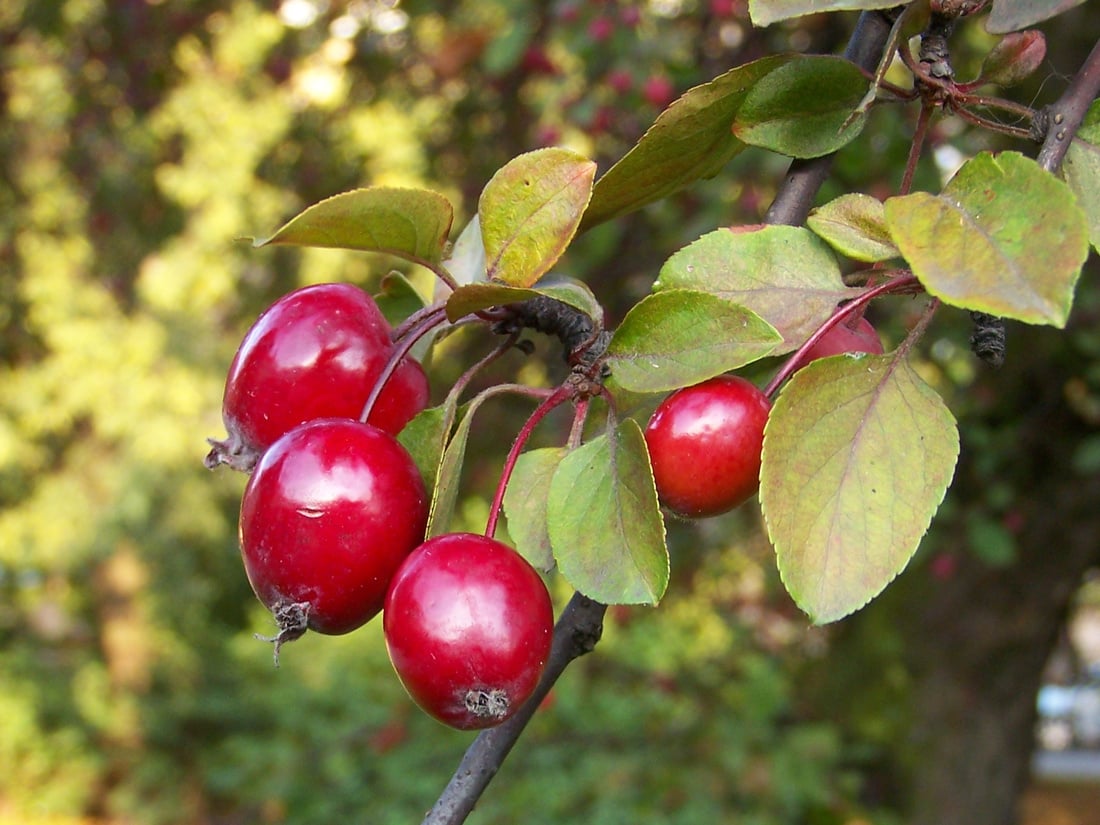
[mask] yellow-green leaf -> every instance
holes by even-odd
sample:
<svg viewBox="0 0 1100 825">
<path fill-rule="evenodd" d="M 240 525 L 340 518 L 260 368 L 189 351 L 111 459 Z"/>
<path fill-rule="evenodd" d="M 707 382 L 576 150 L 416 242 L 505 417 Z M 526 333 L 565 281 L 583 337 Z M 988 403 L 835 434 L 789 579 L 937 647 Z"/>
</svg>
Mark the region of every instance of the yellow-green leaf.
<svg viewBox="0 0 1100 825">
<path fill-rule="evenodd" d="M 551 481 L 547 512 L 548 532 L 560 572 L 575 589 L 594 600 L 609 604 L 657 604 L 666 589 L 669 577 L 669 559 L 665 541 L 665 533 L 644 438 L 639 424 L 628 418 L 617 427 L 567 454 L 562 460 Z"/>
<path fill-rule="evenodd" d="M 503 501 L 504 509 L 507 516 L 508 531 L 516 550 L 533 566 L 545 572 L 553 569 L 554 561 L 547 523 L 547 511 L 550 486 L 553 476 L 562 460 L 569 452 L 564 448 L 551 447 L 528 451 L 519 456 L 510 478 Z"/>
<path fill-rule="evenodd" d="M 750 0 L 749 9 L 751 20 L 755 26 L 764 27 L 776 22 L 816 13 L 831 11 L 881 9 L 900 5 L 894 0 Z"/>
<path fill-rule="evenodd" d="M 515 158 L 498 171 L 485 187 L 479 201 L 478 212 L 485 252 L 488 278 L 513 286 L 524 287 L 532 285 L 554 265 L 574 236 L 591 195 L 596 164 L 576 153 L 563 148 L 548 148 L 533 151 Z"/>
<path fill-rule="evenodd" d="M 897 247 L 927 291 L 950 305 L 1032 323 L 1064 327 L 1071 309 L 1075 287 L 1088 251 L 1088 228 L 1084 215 L 1066 184 L 1020 153 L 1006 152 L 995 156 L 984 152 L 965 164 L 938 197 L 924 192 L 889 199 L 885 205 L 886 220 Z"/>
<path fill-rule="evenodd" d="M 797 348 L 834 312 L 838 303 L 859 296 L 865 290 L 845 286 L 836 257 L 823 241 L 805 227 L 767 226 L 752 230 L 733 231 L 722 229 L 709 233 L 676 253 L 665 262 L 654 286 L 655 291 L 683 288 L 709 292 L 752 310 L 778 331 L 784 339 L 771 354 L 781 354 Z"/>
<path fill-rule="evenodd" d="M 440 261 L 453 219 L 453 208 L 444 196 L 428 190 L 381 187 L 354 190 L 331 197 L 304 210 L 268 238 L 253 240 L 256 247 L 275 244 L 338 248 L 389 253 L 418 262 L 436 263 Z"/>
<path fill-rule="evenodd" d="M 769 417 L 764 440 L 760 500 L 769 536 L 775 548 L 780 574 L 793 599 L 818 623 L 830 622 L 857 610 L 878 594 L 907 565 L 941 502 L 952 476 L 960 447 L 955 421 L 941 399 L 906 362 L 891 355 L 839 356 L 817 360 L 797 372 L 779 395 Z"/>
<path fill-rule="evenodd" d="M 841 196 L 811 211 L 807 219 L 807 226 L 839 252 L 852 259 L 867 262 L 879 262 L 899 257 L 900 253 L 892 240 L 885 221 L 884 204 L 876 198 L 858 193 Z"/>
<path fill-rule="evenodd" d="M 459 287 L 448 299 L 446 307 L 448 317 L 452 322 L 471 313 L 491 307 L 516 303 L 540 296 L 549 297 L 568 305 L 588 315 L 598 325 L 602 322 L 603 310 L 592 292 L 584 283 L 565 276 L 551 275 L 540 280 L 534 287 L 526 288 L 514 287 L 496 283 L 477 283 Z"/>
</svg>

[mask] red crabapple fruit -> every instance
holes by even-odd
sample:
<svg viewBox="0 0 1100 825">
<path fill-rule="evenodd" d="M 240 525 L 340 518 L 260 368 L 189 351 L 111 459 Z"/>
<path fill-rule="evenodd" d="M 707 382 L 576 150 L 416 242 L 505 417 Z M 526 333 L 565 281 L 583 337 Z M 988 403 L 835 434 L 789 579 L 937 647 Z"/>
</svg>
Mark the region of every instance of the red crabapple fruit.
<svg viewBox="0 0 1100 825">
<path fill-rule="evenodd" d="M 758 487 L 764 429 L 770 409 L 770 401 L 754 384 L 740 377 L 725 375 L 673 392 L 658 406 L 647 425 L 645 435 L 659 498 L 672 512 L 685 517 L 713 516 L 733 509 L 753 495 Z"/>
<path fill-rule="evenodd" d="M 276 638 L 276 662 L 280 645 L 311 629 L 331 636 L 353 631 L 381 611 L 389 584 L 400 564 L 423 539 L 429 504 L 421 476 L 410 456 L 394 437 L 371 425 L 348 419 L 318 419 L 289 430 L 263 454 L 244 491 L 240 517 L 240 545 L 248 579 L 259 600 L 274 613 L 280 629 Z"/>
<path fill-rule="evenodd" d="M 808 363 L 827 356 L 850 353 L 883 354 L 884 348 L 876 330 L 866 318 L 861 316 L 853 327 L 843 320 L 831 328 L 804 353 L 804 362 Z"/>
<path fill-rule="evenodd" d="M 214 444 L 206 462 L 211 468 L 221 463 L 249 472 L 265 449 L 294 426 L 314 419 L 332 417 L 357 418 L 393 351 L 389 325 L 371 297 L 353 284 L 333 283 L 303 287 L 284 296 L 262 313 L 246 334 L 230 367 L 224 392 L 222 414 L 229 438 Z M 396 422 L 407 423 L 411 403 L 391 400 L 386 406 L 402 409 L 399 414 L 391 414 L 378 424 L 394 434 Z M 426 404 L 427 397 L 417 376 L 405 377 Z"/>
<path fill-rule="evenodd" d="M 452 727 L 465 730 L 495 726 L 511 716 L 533 693 L 549 655 L 553 629 L 553 609 L 546 587 L 537 572 L 509 546 L 481 535 L 462 533 L 433 537 L 411 553 L 394 576 L 383 612 L 384 633 L 392 664 L 407 692 L 426 713 Z"/>
</svg>

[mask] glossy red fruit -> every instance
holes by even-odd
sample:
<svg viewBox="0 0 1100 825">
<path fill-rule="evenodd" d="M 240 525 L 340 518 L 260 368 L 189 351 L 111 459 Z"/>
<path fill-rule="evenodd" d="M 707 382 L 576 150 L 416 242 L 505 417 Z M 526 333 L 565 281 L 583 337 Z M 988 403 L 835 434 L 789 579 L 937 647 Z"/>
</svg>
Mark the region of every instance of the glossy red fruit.
<svg viewBox="0 0 1100 825">
<path fill-rule="evenodd" d="M 445 724 L 463 730 L 493 727 L 511 716 L 534 691 L 549 655 L 553 628 L 553 612 L 550 597 L 538 573 L 511 548 L 485 536 L 461 533 L 439 536 L 426 541 L 405 560 L 392 581 L 383 613 L 384 632 L 391 661 L 405 689 L 423 710 Z"/>
<path fill-rule="evenodd" d="M 265 452 L 245 488 L 240 515 L 240 543 L 247 576 L 258 598 L 274 613 L 280 627 L 275 647 L 311 629 L 324 634 L 344 634 L 364 624 L 382 609 L 389 583 L 402 561 L 423 540 L 428 501 L 421 477 L 412 459 L 394 437 L 373 426 L 348 419 L 319 419 L 290 430 Z"/>
<path fill-rule="evenodd" d="M 427 407 L 430 399 L 430 387 L 428 378 L 421 364 L 410 356 L 402 360 L 386 383 L 371 412 L 367 422 L 394 435 L 398 434 L 416 415 Z"/>
<path fill-rule="evenodd" d="M 770 401 L 756 386 L 743 378 L 728 375 L 714 378 L 697 385 L 674 392 L 660 404 L 649 421 L 645 433 L 659 498 L 673 512 L 686 517 L 712 516 L 731 510 L 752 496 L 758 488 L 764 427 L 770 410 Z"/>
<path fill-rule="evenodd" d="M 877 332 L 868 320 L 861 316 L 854 327 L 843 321 L 835 325 L 811 347 L 805 353 L 805 364 L 821 358 L 837 354 L 856 353 L 882 354 L 884 349 Z"/>
<path fill-rule="evenodd" d="M 354 285 L 341 283 L 309 286 L 287 294 L 262 313 L 245 336 L 229 369 L 223 401 L 223 419 L 229 435 L 225 442 L 216 443 L 206 463 L 211 466 L 222 462 L 248 471 L 266 447 L 297 424 L 323 417 L 358 418 L 373 386 L 391 354 L 390 327 L 371 297 Z"/>
</svg>

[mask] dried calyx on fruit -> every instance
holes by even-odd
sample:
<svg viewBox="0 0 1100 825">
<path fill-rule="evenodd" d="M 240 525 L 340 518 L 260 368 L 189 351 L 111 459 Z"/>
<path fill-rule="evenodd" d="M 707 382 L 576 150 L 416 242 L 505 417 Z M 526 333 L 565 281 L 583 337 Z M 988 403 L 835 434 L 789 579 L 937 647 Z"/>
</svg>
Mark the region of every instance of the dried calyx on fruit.
<svg viewBox="0 0 1100 825">
<path fill-rule="evenodd" d="M 510 547 L 483 535 L 460 533 L 434 537 L 412 552 L 397 571 L 386 599 L 383 621 L 387 648 L 395 670 L 408 693 L 426 713 L 448 725 L 462 730 L 493 727 L 513 715 L 535 690 L 549 655 L 553 631 L 553 610 L 549 594 L 537 572 Z"/>
<path fill-rule="evenodd" d="M 422 541 L 426 523 L 428 500 L 420 474 L 408 453 L 392 436 L 376 427 L 349 419 L 321 419 L 297 426 L 277 440 L 263 455 L 245 488 L 240 515 L 240 543 L 247 576 L 258 599 L 272 611 L 280 630 L 273 638 L 277 664 L 280 645 L 301 636 L 307 629 L 333 635 L 351 632 L 381 611 L 391 578 L 404 559 Z"/>
</svg>

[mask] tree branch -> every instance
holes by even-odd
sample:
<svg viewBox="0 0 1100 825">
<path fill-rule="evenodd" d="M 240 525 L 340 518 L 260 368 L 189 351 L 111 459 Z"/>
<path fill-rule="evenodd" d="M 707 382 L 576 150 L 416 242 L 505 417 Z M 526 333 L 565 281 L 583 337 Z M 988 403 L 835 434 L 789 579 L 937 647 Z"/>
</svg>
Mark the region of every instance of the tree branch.
<svg viewBox="0 0 1100 825">
<path fill-rule="evenodd" d="M 533 695 L 512 717 L 499 726 L 481 732 L 465 753 L 450 781 L 433 807 L 423 820 L 423 825 L 458 825 L 465 820 L 509 753 L 540 704 L 567 666 L 575 659 L 593 650 L 602 635 L 605 606 L 576 592 L 556 623 L 550 656 L 541 679 Z"/>
<path fill-rule="evenodd" d="M 541 703 L 568 665 L 575 659 L 593 650 L 601 636 L 605 605 L 587 598 L 578 592 L 574 595 L 557 622 L 550 657 L 539 684 L 531 698 L 509 719 L 499 726 L 481 732 L 467 750 L 442 794 L 423 820 L 422 825 L 461 825 L 469 815 Z M 821 184 L 829 172 L 831 156 L 808 161 L 794 161 L 767 218 L 770 223 L 802 224 Z M 865 12 L 860 17 L 845 53 L 847 57 L 870 71 L 876 69 L 892 25 L 881 12 Z M 558 320 L 546 302 L 534 299 L 523 304 L 511 323 L 560 336 L 568 349 L 582 337 L 583 322 L 566 312 Z"/>
<path fill-rule="evenodd" d="M 769 224 L 800 225 L 805 222 L 817 193 L 830 172 L 834 155 L 830 154 L 822 157 L 810 159 L 796 159 L 791 163 L 787 175 L 765 217 L 765 222 Z M 861 14 L 843 56 L 870 72 L 875 72 L 890 34 L 892 24 L 881 11 L 868 11 Z"/>
<path fill-rule="evenodd" d="M 1047 131 L 1043 145 L 1037 157 L 1038 163 L 1045 169 L 1051 172 L 1057 171 L 1089 107 L 1100 91 L 1100 40 L 1093 48 L 1061 98 L 1043 112 Z"/>
</svg>

